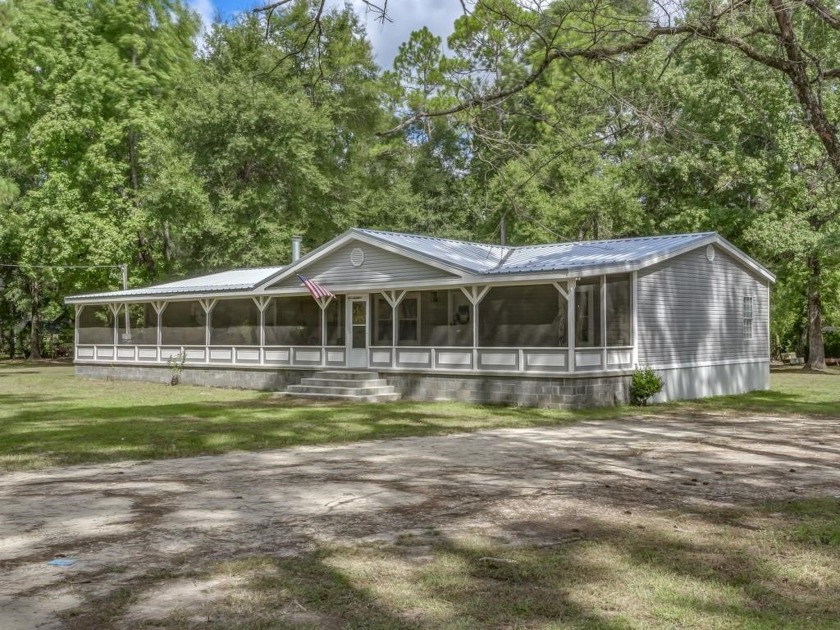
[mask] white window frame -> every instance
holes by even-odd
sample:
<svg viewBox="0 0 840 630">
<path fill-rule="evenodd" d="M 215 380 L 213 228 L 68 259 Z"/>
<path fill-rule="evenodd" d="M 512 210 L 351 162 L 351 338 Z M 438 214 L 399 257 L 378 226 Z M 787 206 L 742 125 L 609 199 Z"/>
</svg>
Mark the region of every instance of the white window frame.
<svg viewBox="0 0 840 630">
<path fill-rule="evenodd" d="M 753 339 L 753 326 L 755 310 L 754 309 L 755 304 L 753 296 L 745 295 L 742 302 L 742 333 L 743 339 L 748 340 Z"/>
</svg>

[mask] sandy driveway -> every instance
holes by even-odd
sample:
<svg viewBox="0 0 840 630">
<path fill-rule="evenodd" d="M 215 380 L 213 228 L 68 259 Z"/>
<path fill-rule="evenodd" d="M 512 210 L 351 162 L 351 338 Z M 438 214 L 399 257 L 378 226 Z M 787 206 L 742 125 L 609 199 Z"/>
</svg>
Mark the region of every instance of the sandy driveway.
<svg viewBox="0 0 840 630">
<path fill-rule="evenodd" d="M 694 514 L 767 499 L 840 495 L 840 427 L 835 420 L 705 416 L 688 419 L 664 417 L 618 422 L 587 422 L 564 428 L 495 430 L 471 434 L 362 443 L 333 447 L 312 447 L 164 461 L 76 467 L 0 475 L 0 627 L 4 630 L 62 627 L 56 613 L 109 593 L 149 572 L 249 554 L 288 555 L 327 542 L 349 543 L 431 528 L 447 531 L 480 529 L 523 544 L 540 540 L 539 522 L 547 515 L 571 528 L 593 514 L 620 522 L 644 511 Z M 201 605 L 201 584 L 143 598 L 133 609 L 134 621 L 154 618 L 161 608 Z M 78 561 L 73 567 L 58 568 L 46 564 L 59 553 Z"/>
</svg>

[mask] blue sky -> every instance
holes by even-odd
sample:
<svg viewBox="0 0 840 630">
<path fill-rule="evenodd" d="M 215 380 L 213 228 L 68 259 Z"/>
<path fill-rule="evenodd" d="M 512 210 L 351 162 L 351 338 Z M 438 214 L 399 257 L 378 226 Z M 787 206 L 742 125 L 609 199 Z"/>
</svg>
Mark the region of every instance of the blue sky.
<svg viewBox="0 0 840 630">
<path fill-rule="evenodd" d="M 348 0 L 365 22 L 367 32 L 373 46 L 376 59 L 380 66 L 390 68 L 398 49 L 399 44 L 407 40 L 411 32 L 425 26 L 445 40 L 452 31 L 452 23 L 463 12 L 459 0 L 388 0 L 388 12 L 393 21 L 389 23 L 381 24 L 375 20 L 375 16 L 368 14 L 361 0 Z M 240 11 L 249 10 L 264 3 L 259 0 L 188 0 L 188 4 L 201 15 L 203 20 L 208 24 L 217 14 L 226 20 Z M 342 6 L 343 0 L 328 0 L 329 6 Z"/>
</svg>

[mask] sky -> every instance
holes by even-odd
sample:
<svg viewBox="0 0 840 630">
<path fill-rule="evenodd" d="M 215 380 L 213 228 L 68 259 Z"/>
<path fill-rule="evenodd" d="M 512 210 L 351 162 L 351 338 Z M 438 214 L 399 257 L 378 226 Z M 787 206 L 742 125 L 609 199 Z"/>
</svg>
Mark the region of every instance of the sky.
<svg viewBox="0 0 840 630">
<path fill-rule="evenodd" d="M 388 0 L 388 13 L 393 21 L 381 24 L 376 20 L 376 16 L 367 12 L 362 0 L 349 0 L 364 22 L 373 47 L 377 63 L 385 69 L 390 69 L 400 44 L 408 39 L 411 32 L 425 26 L 445 41 L 453 29 L 453 21 L 463 12 L 459 0 Z M 223 19 L 229 19 L 240 11 L 249 10 L 264 3 L 259 0 L 188 0 L 188 4 L 200 14 L 205 24 L 211 23 L 214 17 L 218 15 Z M 342 6 L 343 0 L 328 0 L 329 6 Z"/>
</svg>

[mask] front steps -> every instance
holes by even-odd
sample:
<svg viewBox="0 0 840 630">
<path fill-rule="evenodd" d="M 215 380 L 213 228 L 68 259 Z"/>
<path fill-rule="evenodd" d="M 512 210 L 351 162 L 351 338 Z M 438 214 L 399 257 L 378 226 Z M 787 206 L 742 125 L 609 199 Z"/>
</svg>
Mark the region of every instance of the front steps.
<svg viewBox="0 0 840 630">
<path fill-rule="evenodd" d="M 300 384 L 288 386 L 283 395 L 301 398 L 328 399 L 369 402 L 382 402 L 400 400 L 401 394 L 395 392 L 394 387 L 388 385 L 386 379 L 379 378 L 379 374 L 375 372 L 357 371 L 330 370 L 317 372 L 311 377 L 302 378 Z"/>
</svg>

